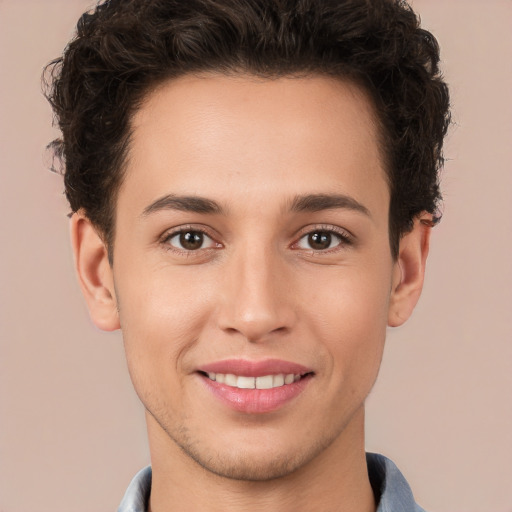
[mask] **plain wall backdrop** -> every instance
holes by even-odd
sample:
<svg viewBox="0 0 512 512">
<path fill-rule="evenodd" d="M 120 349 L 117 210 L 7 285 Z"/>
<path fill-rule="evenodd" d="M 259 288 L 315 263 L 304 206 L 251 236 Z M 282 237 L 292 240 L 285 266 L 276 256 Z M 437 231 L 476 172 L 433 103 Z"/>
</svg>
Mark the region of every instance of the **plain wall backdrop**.
<svg viewBox="0 0 512 512">
<path fill-rule="evenodd" d="M 425 27 L 433 31 L 441 45 L 444 72 L 452 92 L 454 121 L 445 150 L 447 161 L 443 175 L 444 219 L 434 230 L 424 292 L 412 319 L 402 328 L 390 330 L 381 373 L 367 404 L 367 449 L 389 455 L 405 473 L 420 504 L 430 512 L 512 512 L 512 214 L 512 0 L 415 0 L 412 4 L 421 15 Z M 134 473 L 149 461 L 143 413 L 127 376 L 120 333 L 103 333 L 92 327 L 75 278 L 68 238 L 67 208 L 60 176 L 47 172 L 44 147 L 58 132 L 51 127 L 52 114 L 40 91 L 40 73 L 46 62 L 59 55 L 72 34 L 79 15 L 93 3 L 87 0 L 0 0 L 0 512 L 59 512 L 114 511 Z"/>
</svg>

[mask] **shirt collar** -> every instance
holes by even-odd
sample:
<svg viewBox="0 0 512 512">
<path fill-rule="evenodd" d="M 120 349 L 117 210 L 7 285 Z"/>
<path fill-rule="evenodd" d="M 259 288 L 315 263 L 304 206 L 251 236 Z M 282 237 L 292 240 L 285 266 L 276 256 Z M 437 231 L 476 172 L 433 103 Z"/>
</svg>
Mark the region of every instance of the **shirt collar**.
<svg viewBox="0 0 512 512">
<path fill-rule="evenodd" d="M 378 502 L 377 512 L 426 512 L 415 503 L 413 495 L 409 486 L 402 474 L 391 460 L 379 454 L 367 453 L 367 459 L 368 471 L 371 484 Z M 117 512 L 147 512 L 150 492 L 152 473 L 150 465 L 137 473 L 131 482 L 119 507 Z"/>
<path fill-rule="evenodd" d="M 147 512 L 151 487 L 152 473 L 151 466 L 147 466 L 136 474 L 130 483 L 121 503 L 118 508 L 118 512 Z"/>
<path fill-rule="evenodd" d="M 370 482 L 374 491 L 378 505 L 377 512 L 426 512 L 416 504 L 411 490 L 406 480 L 395 464 L 389 459 L 381 455 L 372 453 L 367 453 L 366 457 Z"/>
</svg>

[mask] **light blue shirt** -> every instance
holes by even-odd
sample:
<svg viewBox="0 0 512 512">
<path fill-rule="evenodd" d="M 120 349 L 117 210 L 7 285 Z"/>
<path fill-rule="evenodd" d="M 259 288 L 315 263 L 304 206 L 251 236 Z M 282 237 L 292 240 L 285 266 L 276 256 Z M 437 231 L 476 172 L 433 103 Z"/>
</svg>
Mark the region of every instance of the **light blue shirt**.
<svg viewBox="0 0 512 512">
<path fill-rule="evenodd" d="M 391 460 L 381 455 L 368 453 L 367 457 L 368 471 L 371 484 L 376 497 L 379 501 L 377 512 L 426 512 L 416 504 L 410 488 L 402 474 Z M 150 465 L 139 472 L 132 480 L 118 509 L 118 512 L 146 512 L 150 494 L 152 473 Z"/>
</svg>

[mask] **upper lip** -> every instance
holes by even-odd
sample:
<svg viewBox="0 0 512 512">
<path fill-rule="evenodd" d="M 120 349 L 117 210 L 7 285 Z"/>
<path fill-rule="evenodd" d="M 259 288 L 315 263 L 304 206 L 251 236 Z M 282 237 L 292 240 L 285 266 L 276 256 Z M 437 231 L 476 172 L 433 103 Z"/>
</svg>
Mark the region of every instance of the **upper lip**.
<svg viewBox="0 0 512 512">
<path fill-rule="evenodd" d="M 312 373 L 311 369 L 299 364 L 283 360 L 275 359 L 267 359 L 258 361 L 254 361 L 243 359 L 227 359 L 203 365 L 197 370 L 206 373 L 211 373 L 232 374 L 240 376 L 256 377 L 268 375 L 287 374 L 303 375 L 307 373 Z"/>
</svg>

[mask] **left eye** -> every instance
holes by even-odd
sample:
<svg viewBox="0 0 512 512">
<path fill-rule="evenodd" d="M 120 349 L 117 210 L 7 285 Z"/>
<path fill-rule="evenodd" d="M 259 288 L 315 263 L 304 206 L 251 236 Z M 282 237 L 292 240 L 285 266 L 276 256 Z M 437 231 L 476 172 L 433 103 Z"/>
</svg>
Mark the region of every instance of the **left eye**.
<svg viewBox="0 0 512 512">
<path fill-rule="evenodd" d="M 215 242 L 207 235 L 203 231 L 185 230 L 186 231 L 181 231 L 171 235 L 167 238 L 166 243 L 180 250 L 191 251 L 208 248 L 215 247 Z"/>
<path fill-rule="evenodd" d="M 330 231 L 314 231 L 305 235 L 298 241 L 297 246 L 302 249 L 316 250 L 320 251 L 330 249 L 339 245 L 344 241 L 342 236 Z"/>
</svg>

